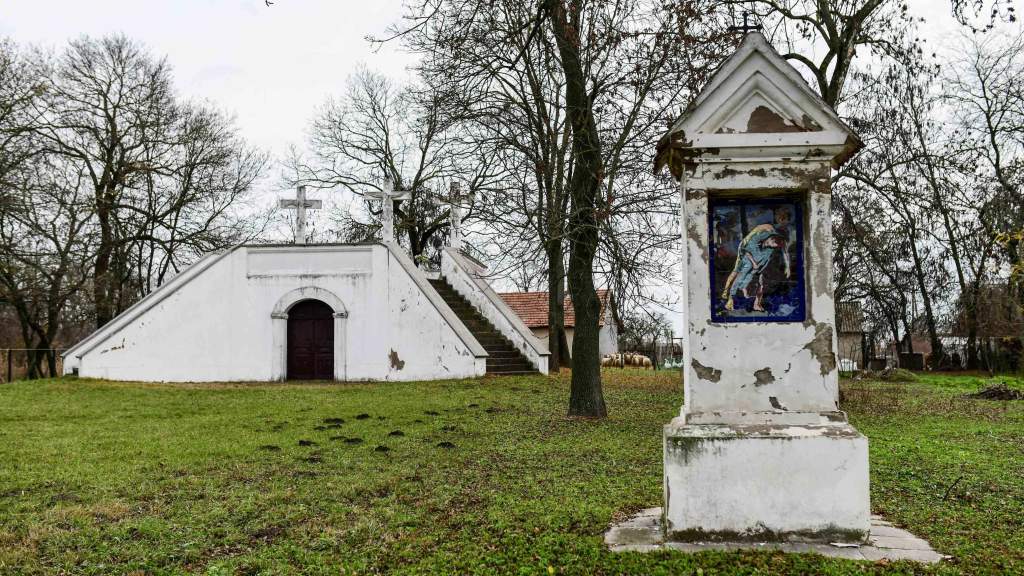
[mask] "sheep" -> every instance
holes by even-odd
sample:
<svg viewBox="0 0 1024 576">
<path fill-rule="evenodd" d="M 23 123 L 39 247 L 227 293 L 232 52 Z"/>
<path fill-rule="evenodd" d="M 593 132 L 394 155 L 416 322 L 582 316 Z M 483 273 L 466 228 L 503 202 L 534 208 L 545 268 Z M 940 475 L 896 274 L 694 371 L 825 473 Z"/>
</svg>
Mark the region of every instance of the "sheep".
<svg viewBox="0 0 1024 576">
<path fill-rule="evenodd" d="M 653 368 L 653 364 L 649 357 L 635 352 L 631 352 L 624 355 L 624 365 L 642 369 Z"/>
<path fill-rule="evenodd" d="M 625 353 L 620 353 L 604 355 L 600 361 L 601 368 L 614 367 L 623 368 L 630 367 L 642 369 L 655 369 L 650 358 L 644 355 L 633 352 L 627 352 Z"/>
</svg>

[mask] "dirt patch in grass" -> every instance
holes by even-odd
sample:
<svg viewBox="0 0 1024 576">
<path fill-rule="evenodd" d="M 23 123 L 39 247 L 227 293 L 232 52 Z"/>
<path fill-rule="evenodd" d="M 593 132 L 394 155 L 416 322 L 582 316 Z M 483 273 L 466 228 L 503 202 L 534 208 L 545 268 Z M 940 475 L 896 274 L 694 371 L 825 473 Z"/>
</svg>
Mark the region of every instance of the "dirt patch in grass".
<svg viewBox="0 0 1024 576">
<path fill-rule="evenodd" d="M 913 372 L 909 370 L 898 368 L 887 368 L 877 372 L 866 370 L 858 372 L 855 377 L 856 380 L 872 380 L 888 382 L 914 382 L 918 381 L 917 375 Z"/>
<path fill-rule="evenodd" d="M 1024 392 L 1015 389 L 1011 389 L 1006 383 L 999 383 L 990 385 L 979 391 L 971 394 L 965 396 L 972 399 L 997 400 L 1009 401 L 1018 400 L 1024 400 Z"/>
<path fill-rule="evenodd" d="M 250 540 L 262 544 L 266 544 L 278 539 L 281 535 L 285 533 L 285 528 L 277 525 L 271 525 L 269 526 L 263 527 L 250 534 Z"/>
<path fill-rule="evenodd" d="M 913 383 L 896 383 L 843 381 L 840 388 L 840 408 L 850 413 L 865 413 L 873 416 L 918 417 L 950 416 L 954 415 L 977 419 L 981 421 L 1003 421 L 1008 415 L 1005 403 L 987 402 L 979 402 L 964 395 L 944 390 L 931 390 L 927 384 Z"/>
</svg>

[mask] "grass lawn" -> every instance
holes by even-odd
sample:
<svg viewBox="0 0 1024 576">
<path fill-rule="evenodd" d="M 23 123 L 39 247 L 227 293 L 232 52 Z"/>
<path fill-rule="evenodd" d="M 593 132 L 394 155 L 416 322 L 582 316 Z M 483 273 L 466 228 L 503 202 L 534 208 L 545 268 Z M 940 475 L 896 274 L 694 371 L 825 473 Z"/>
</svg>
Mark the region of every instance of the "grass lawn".
<svg viewBox="0 0 1024 576">
<path fill-rule="evenodd" d="M 963 399 L 983 378 L 926 377 L 914 384 L 843 382 L 844 408 L 870 440 L 873 511 L 925 538 L 953 559 L 931 569 L 912 563 L 873 564 L 771 552 L 612 554 L 602 547 L 602 534 L 611 520 L 661 502 L 661 426 L 679 411 L 681 395 L 678 373 L 611 370 L 606 375 L 606 398 L 612 415 L 604 421 L 573 421 L 563 417 L 569 391 L 565 377 L 490 378 L 476 381 L 342 385 L 150 385 L 66 379 L 0 385 L 0 574 L 292 574 L 384 573 L 647 574 L 1024 574 L 1024 404 Z"/>
</svg>

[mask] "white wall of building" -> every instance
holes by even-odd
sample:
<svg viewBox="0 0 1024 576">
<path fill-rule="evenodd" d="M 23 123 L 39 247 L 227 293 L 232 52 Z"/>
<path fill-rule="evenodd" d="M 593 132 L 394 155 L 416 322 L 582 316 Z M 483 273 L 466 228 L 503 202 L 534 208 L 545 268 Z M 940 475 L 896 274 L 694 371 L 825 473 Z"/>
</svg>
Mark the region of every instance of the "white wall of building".
<svg viewBox="0 0 1024 576">
<path fill-rule="evenodd" d="M 609 295 L 608 303 L 605 307 L 605 312 L 603 322 L 599 332 L 599 352 L 602 356 L 619 353 L 618 339 L 619 335 L 612 307 L 611 295 Z"/>
<path fill-rule="evenodd" d="M 64 365 L 66 373 L 76 369 L 81 376 L 122 380 L 187 382 L 216 381 L 274 381 L 286 377 L 286 308 L 307 296 L 323 300 L 335 310 L 335 378 L 347 380 L 416 380 L 480 376 L 485 372 L 486 353 L 433 290 L 423 290 L 426 280 L 404 255 L 381 244 L 366 245 L 244 246 L 204 259 L 66 353 Z"/>
<path fill-rule="evenodd" d="M 605 323 L 599 330 L 599 354 L 602 355 L 614 354 L 619 352 L 618 339 L 618 331 L 616 325 L 610 319 L 606 318 Z M 549 331 L 548 327 L 535 327 L 530 329 L 533 334 L 546 350 L 549 343 Z M 572 345 L 574 338 L 574 327 L 565 327 L 566 337 L 571 356 Z"/>
</svg>

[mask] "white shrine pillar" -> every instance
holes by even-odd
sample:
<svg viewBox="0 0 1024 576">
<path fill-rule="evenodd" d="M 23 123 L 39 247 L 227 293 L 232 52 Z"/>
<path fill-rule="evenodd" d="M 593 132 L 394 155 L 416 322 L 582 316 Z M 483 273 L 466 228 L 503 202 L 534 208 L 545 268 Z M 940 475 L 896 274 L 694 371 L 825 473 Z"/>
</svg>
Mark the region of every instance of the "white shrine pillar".
<svg viewBox="0 0 1024 576">
<path fill-rule="evenodd" d="M 450 212 L 450 223 L 449 246 L 459 252 L 462 248 L 462 236 L 461 232 L 462 220 L 462 210 L 461 203 L 464 199 L 460 192 L 460 184 L 454 181 L 450 186 L 449 210 Z"/>
<path fill-rule="evenodd" d="M 664 529 L 669 540 L 795 539 L 863 541 L 869 529 L 868 439 L 855 430 L 838 407 L 838 370 L 831 254 L 830 173 L 861 148 L 861 142 L 759 33 L 751 33 L 713 77 L 693 105 L 658 144 L 656 171 L 667 165 L 681 185 L 685 267 L 684 405 L 680 415 L 664 427 Z"/>
</svg>

